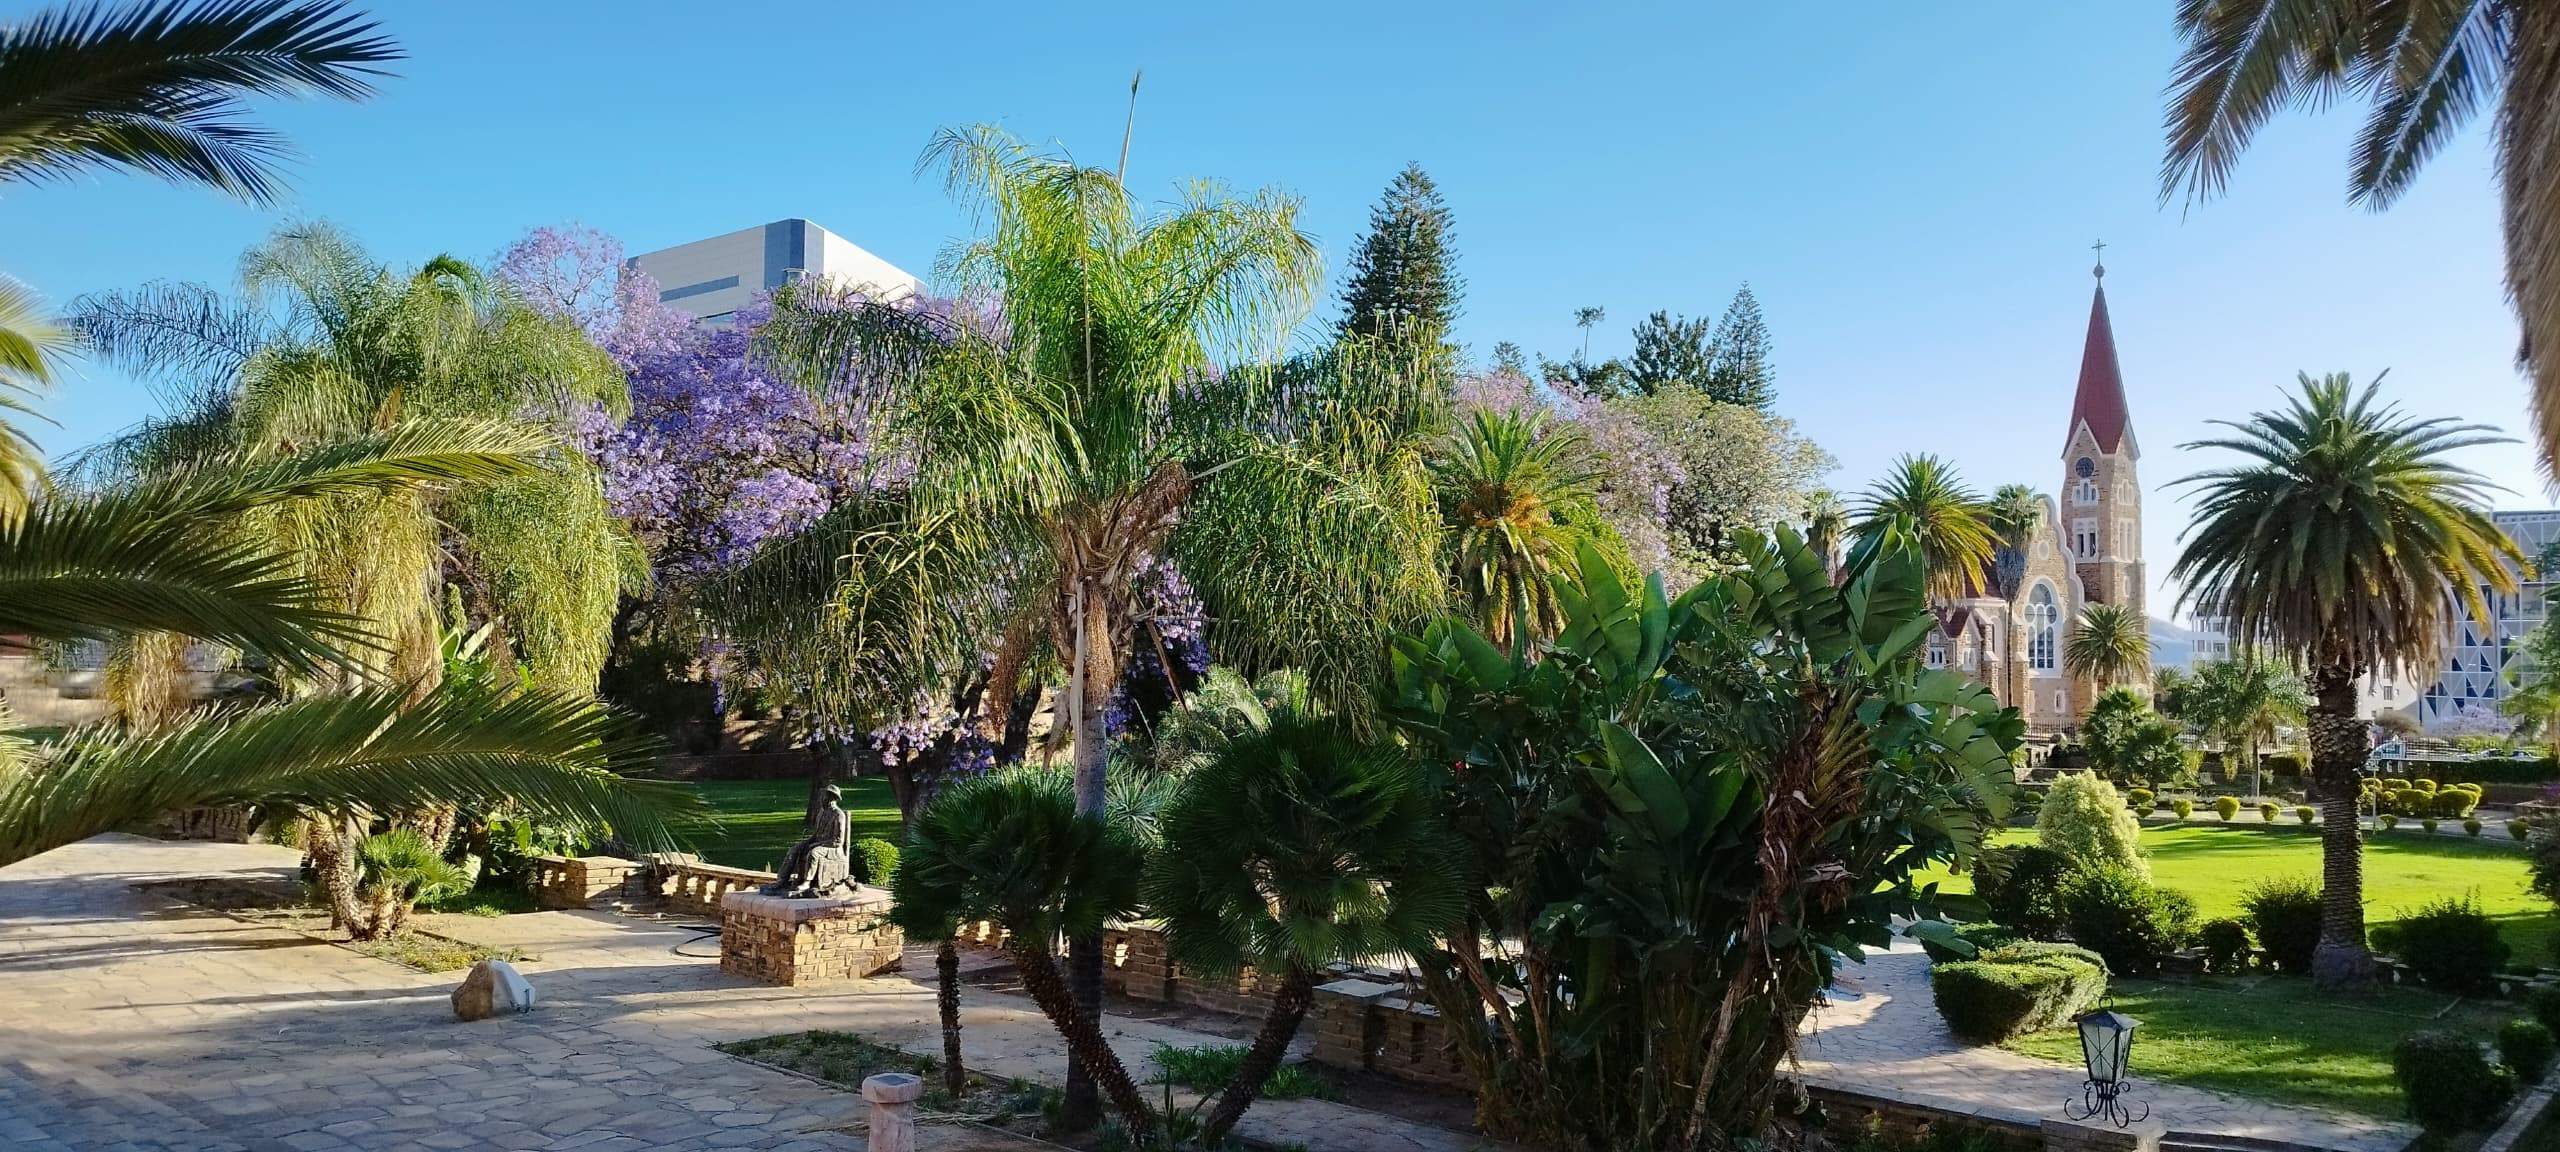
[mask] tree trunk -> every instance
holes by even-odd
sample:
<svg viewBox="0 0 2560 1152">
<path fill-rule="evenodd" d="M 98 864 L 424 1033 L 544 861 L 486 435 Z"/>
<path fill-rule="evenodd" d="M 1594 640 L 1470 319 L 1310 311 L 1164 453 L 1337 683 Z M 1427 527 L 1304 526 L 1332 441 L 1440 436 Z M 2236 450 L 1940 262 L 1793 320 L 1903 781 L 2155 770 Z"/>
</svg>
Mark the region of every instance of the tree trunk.
<svg viewBox="0 0 2560 1152">
<path fill-rule="evenodd" d="M 1106 779 L 1108 744 L 1103 722 L 1105 709 L 1117 685 L 1116 631 L 1108 606 L 1110 598 L 1095 575 L 1080 574 L 1070 604 L 1073 647 L 1070 680 L 1075 802 L 1078 817 L 1099 822 L 1107 818 Z M 1068 983 L 1077 1010 L 1096 1021 L 1102 1014 L 1103 945 L 1099 929 L 1070 937 Z M 1060 1126 L 1071 1133 L 1091 1126 L 1098 1114 L 1094 1083 L 1071 1067 L 1060 1115 Z"/>
<path fill-rule="evenodd" d="M 966 1074 L 962 1059 L 959 987 L 959 957 L 954 940 L 947 938 L 940 942 L 937 951 L 938 1005 L 942 1030 L 944 1059 L 943 1076 L 946 1091 L 956 1098 L 966 1093 Z"/>
<path fill-rule="evenodd" d="M 330 910 L 333 929 L 343 930 L 360 939 L 366 925 L 358 887 L 359 878 L 355 844 L 363 828 L 342 817 L 328 816 L 313 819 L 307 826 L 305 848 L 312 870 Z"/>
<path fill-rule="evenodd" d="M 1066 1038 L 1072 1069 L 1080 1068 L 1108 1094 L 1129 1132 L 1131 1146 L 1139 1149 L 1153 1145 L 1155 1118 L 1138 1088 L 1101 1033 L 1097 1017 L 1081 1012 L 1048 951 L 1035 944 L 1025 944 L 1018 935 L 1010 948 L 1025 989 Z"/>
<path fill-rule="evenodd" d="M 2361 768 L 2370 752 L 2364 724 L 2355 717 L 2354 670 L 2331 664 L 2313 671 L 2311 686 L 2315 699 L 2309 718 L 2313 778 L 2320 792 L 2322 812 L 2322 934 L 2312 962 L 2315 987 L 2324 990 L 2359 989 L 2372 984 L 2375 970 L 2365 941 L 2361 883 L 2361 832 L 2357 810 Z"/>
<path fill-rule="evenodd" d="M 1314 984 L 1311 972 L 1294 964 L 1274 994 L 1261 1027 L 1232 1079 L 1224 1086 L 1216 1106 L 1204 1123 L 1200 1144 L 1207 1148 L 1216 1148 L 1258 1096 L 1264 1084 L 1279 1067 L 1310 1006 Z"/>
</svg>

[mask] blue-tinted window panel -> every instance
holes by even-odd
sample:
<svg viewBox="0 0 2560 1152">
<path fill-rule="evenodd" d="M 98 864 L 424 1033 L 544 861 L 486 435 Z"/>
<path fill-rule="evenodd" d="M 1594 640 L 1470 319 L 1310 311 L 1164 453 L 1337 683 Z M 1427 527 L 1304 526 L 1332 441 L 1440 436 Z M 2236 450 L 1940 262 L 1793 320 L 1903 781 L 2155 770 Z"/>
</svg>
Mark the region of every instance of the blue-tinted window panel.
<svg viewBox="0 0 2560 1152">
<path fill-rule="evenodd" d="M 714 280 L 706 281 L 662 291 L 659 300 L 664 303 L 736 287 L 740 285 L 740 277 L 734 275 Z"/>
</svg>

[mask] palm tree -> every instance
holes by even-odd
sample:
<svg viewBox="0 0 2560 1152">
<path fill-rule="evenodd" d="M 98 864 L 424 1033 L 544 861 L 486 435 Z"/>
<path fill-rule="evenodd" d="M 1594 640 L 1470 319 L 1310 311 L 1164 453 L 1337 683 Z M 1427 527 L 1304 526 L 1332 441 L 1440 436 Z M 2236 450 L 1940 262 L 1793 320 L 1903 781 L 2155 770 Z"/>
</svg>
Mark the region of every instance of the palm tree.
<svg viewBox="0 0 2560 1152">
<path fill-rule="evenodd" d="M 1144 887 L 1146 907 L 1163 922 L 1171 957 L 1187 973 L 1224 974 L 1250 968 L 1274 990 L 1263 1024 L 1202 1128 L 1201 1145 L 1217 1147 L 1282 1060 L 1308 1009 L 1319 975 L 1335 962 L 1424 953 L 1464 912 L 1463 883 L 1449 865 L 1458 848 L 1438 824 L 1426 787 L 1411 759 L 1395 748 L 1369 745 L 1313 701 L 1302 678 L 1266 679 L 1274 698 L 1266 705 L 1257 694 L 1230 699 L 1242 730 L 1214 724 L 1162 819 L 1163 845 L 1151 858 Z"/>
<path fill-rule="evenodd" d="M 2073 676 L 2090 680 L 2103 687 L 2140 679 L 2148 669 L 2150 656 L 2146 618 L 2123 605 L 2088 604 L 2071 632 L 2063 657 L 2064 669 Z"/>
<path fill-rule="evenodd" d="M 1835 572 L 1839 569 L 1841 543 L 1848 534 L 1849 523 L 1848 512 L 1836 493 L 1826 487 L 1808 493 L 1805 511 L 1805 538 L 1808 545 L 1822 559 L 1828 570 Z"/>
<path fill-rule="evenodd" d="M 2026 554 L 2043 514 L 2043 500 L 2030 486 L 2012 483 L 2004 485 L 1995 490 L 1985 510 L 1985 518 L 1996 535 L 1998 543 L 1994 558 L 1994 572 L 1999 588 L 2005 592 L 2016 588 L 2023 578 Z"/>
<path fill-rule="evenodd" d="M 892 921 L 927 938 L 958 923 L 987 919 L 1002 927 L 1026 990 L 1067 1040 L 1072 1062 L 1099 1083 L 1139 1148 L 1151 1145 L 1155 1116 L 1100 1030 L 1100 1015 L 1079 1003 L 1059 971 L 1052 948 L 1056 938 L 1097 936 L 1106 921 L 1135 909 L 1143 849 L 1125 821 L 1087 819 L 1080 811 L 1071 777 L 1055 772 L 1019 770 L 961 781 L 930 802 L 912 829 L 895 878 Z"/>
<path fill-rule="evenodd" d="M 606 712 L 584 697 L 529 691 L 506 701 L 388 686 L 229 713 L 201 713 L 154 725 L 99 725 L 46 737 L 0 720 L 0 864 L 173 809 L 239 803 L 313 813 L 391 811 L 430 805 L 499 806 L 649 844 L 669 843 L 666 816 L 693 803 L 682 793 L 621 778 L 614 770 L 651 750 L 620 737 Z M 59 489 L 41 493 L 17 523 L 0 527 L 0 631 L 45 640 L 103 639 L 139 633 L 175 633 L 257 652 L 287 670 L 313 676 L 361 665 L 377 642 L 290 561 L 223 532 L 243 515 L 288 502 L 345 498 L 451 482 L 500 480 L 523 467 L 516 433 L 427 423 L 281 458 L 204 460 L 95 494 Z"/>
<path fill-rule="evenodd" d="M 1035 152 L 992 127 L 942 132 L 924 157 L 987 229 L 944 255 L 940 270 L 967 305 L 945 312 L 806 282 L 785 287 L 758 339 L 764 352 L 811 388 L 829 392 L 854 380 L 915 464 L 908 529 L 967 539 L 930 545 L 944 554 L 984 557 L 970 580 L 997 586 L 1007 612 L 983 642 L 997 649 L 986 698 L 1008 702 L 1043 641 L 1066 674 L 1063 700 L 1081 810 L 1102 817 L 1108 742 L 1102 721 L 1140 622 L 1133 584 L 1144 564 L 1170 559 L 1207 602 L 1226 649 L 1263 655 L 1320 647 L 1360 685 L 1383 664 L 1386 631 L 1439 607 L 1430 554 L 1404 527 L 1427 516 L 1428 496 L 1404 447 L 1447 395 L 1427 352 L 1408 370 L 1362 353 L 1273 368 L 1268 364 L 1321 281 L 1317 246 L 1296 228 L 1297 202 L 1270 191 L 1242 198 L 1200 183 L 1172 211 L 1144 216 L 1114 173 Z M 1075 996 L 1087 1015 L 1100 1011 L 1100 951 L 1097 937 L 1072 949 Z M 1070 1122 L 1088 1118 L 1090 1096 L 1080 1077 L 1070 1081 Z"/>
<path fill-rule="evenodd" d="M 1552 588 L 1551 575 L 1570 558 L 1597 518 L 1598 474 L 1587 464 L 1592 450 L 1579 432 L 1553 424 L 1542 411 L 1498 412 L 1476 411 L 1452 433 L 1430 464 L 1442 513 L 1450 573 L 1458 598 L 1498 643 L 1515 644 L 1552 634 L 1560 616 Z"/>
<path fill-rule="evenodd" d="M 1901 456 L 1892 474 L 1880 481 L 1859 501 L 1851 531 L 1862 547 L 1871 547 L 1891 525 L 1902 525 L 1927 559 L 1929 595 L 1950 601 L 1979 593 L 1988 586 L 1986 577 L 1997 544 L 1983 501 L 1965 486 L 1950 464 L 1931 454 Z"/>
<path fill-rule="evenodd" d="M 2186 445 L 2241 453 L 2248 462 L 2185 477 L 2199 492 L 2198 510 L 2170 577 L 2182 586 L 2181 603 L 2224 618 L 2235 644 L 2271 646 L 2303 670 L 2314 702 L 2309 714 L 2313 774 L 2323 806 L 2323 930 L 2313 972 L 2323 986 L 2361 984 L 2372 974 L 2364 940 L 2356 775 L 2368 752 L 2367 726 L 2355 715 L 2356 679 L 2374 670 L 2430 669 L 2457 610 L 2487 619 L 2482 589 L 2512 593 L 2517 583 L 2507 566 L 2524 558 L 2484 510 L 2484 480 L 2449 460 L 2455 451 L 2497 441 L 2492 429 L 2440 419 L 2414 420 L 2374 400 L 2379 380 L 2358 391 L 2343 373 L 2315 379 L 2305 374 L 2286 409 L 2224 424 L 2232 434 Z"/>
<path fill-rule="evenodd" d="M 1605 321 L 1606 315 L 1605 308 L 1598 306 L 1576 307 L 1574 314 L 1576 326 L 1583 332 L 1583 344 L 1577 360 L 1587 360 L 1589 336 L 1592 328 Z"/>
<path fill-rule="evenodd" d="M 2366 0 L 2313 0 L 2309 2 L 2180 0 L 2177 23 L 2186 44 L 2171 86 L 2161 190 L 2164 202 L 2183 188 L 2191 201 L 2219 194 L 2259 125 L 2288 104 L 2323 107 L 2342 93 L 2368 98 L 2371 106 L 2350 158 L 2348 200 L 2355 204 L 2384 209 L 2410 187 L 2418 171 L 2487 100 L 2497 100 L 2495 128 L 2503 206 L 2507 286 L 2523 331 L 2518 357 L 2533 376 L 2533 404 L 2545 462 L 2560 462 L 2560 167 L 2560 121 L 2552 98 L 2560 79 L 2560 13 L 2534 3 L 2389 4 Z"/>
<path fill-rule="evenodd" d="M 2208 662 L 2195 669 L 2184 690 L 2190 721 L 2221 742 L 2227 753 L 2237 752 L 2252 798 L 2260 794 L 2258 747 L 2275 737 L 2278 726 L 2301 722 L 2311 704 L 2299 677 L 2282 663 L 2250 650 L 2229 660 Z"/>
</svg>

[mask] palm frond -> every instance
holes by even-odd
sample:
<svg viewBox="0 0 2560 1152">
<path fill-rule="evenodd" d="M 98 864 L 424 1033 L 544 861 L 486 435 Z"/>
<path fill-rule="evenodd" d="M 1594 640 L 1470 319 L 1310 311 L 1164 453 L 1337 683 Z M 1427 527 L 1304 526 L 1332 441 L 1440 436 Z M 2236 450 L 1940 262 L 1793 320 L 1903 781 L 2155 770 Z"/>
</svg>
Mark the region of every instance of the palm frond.
<svg viewBox="0 0 2560 1152">
<path fill-rule="evenodd" d="M 2476 110 L 2502 80 L 2510 51 L 2511 25 L 2494 0 L 2403 0 L 2397 3 L 2375 5 L 2370 48 L 2359 54 L 2356 72 L 2374 91 L 2374 104 L 2355 146 L 2350 175 L 2350 201 L 2385 207 L 2407 188 L 2416 172 Z"/>
<path fill-rule="evenodd" d="M 21 762 L 0 767 L 0 864 L 181 807 L 251 805 L 338 812 L 411 810 L 450 804 L 520 813 L 648 847 L 673 845 L 669 819 L 699 806 L 679 785 L 623 778 L 616 772 L 654 750 L 619 736 L 609 712 L 585 699 L 529 691 L 501 701 L 477 694 L 435 693 L 412 705 L 406 685 L 320 697 L 233 714 L 206 712 L 166 727 L 93 727 L 74 729 L 57 741 L 32 745 Z"/>
<path fill-rule="evenodd" d="M 2352 51 L 2365 39 L 2363 3 L 2336 0 L 2180 0 L 2175 21 L 2185 47 L 2173 74 L 2166 123 L 2168 146 L 2161 173 L 2161 198 L 2164 203 L 2183 191 L 2191 201 L 2220 194 L 2238 157 L 2260 127 L 2279 109 L 2301 100 L 2326 98 L 2347 75 Z"/>
<path fill-rule="evenodd" d="M 271 201 L 278 192 L 277 161 L 288 152 L 281 137 L 245 119 L 244 95 L 321 95 L 356 101 L 372 93 L 370 79 L 403 53 L 369 21 L 334 0 L 152 0 L 121 8 L 98 3 L 55 9 L 0 30 L 0 180 L 60 179 L 91 167 L 115 167 L 213 187 L 257 204 Z"/>
</svg>

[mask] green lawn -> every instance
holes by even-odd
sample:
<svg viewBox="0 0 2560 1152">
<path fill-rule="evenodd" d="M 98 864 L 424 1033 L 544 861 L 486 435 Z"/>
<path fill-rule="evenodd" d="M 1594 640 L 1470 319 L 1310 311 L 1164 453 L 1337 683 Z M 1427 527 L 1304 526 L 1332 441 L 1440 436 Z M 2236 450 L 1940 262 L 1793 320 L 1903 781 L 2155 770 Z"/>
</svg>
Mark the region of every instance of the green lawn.
<svg viewBox="0 0 2560 1152">
<path fill-rule="evenodd" d="M 2521 1011 L 2517 1006 L 2472 1002 L 2406 988 L 2385 988 L 2363 998 L 2324 998 L 2314 993 L 2307 979 L 2254 975 L 2178 985 L 2120 978 L 2110 985 L 2111 1005 L 2140 1021 L 2131 1056 L 2134 1078 L 2174 1081 L 2266 1099 L 2387 1118 L 2404 1116 L 2403 1098 L 2391 1072 L 2389 1049 L 2403 1035 L 2422 1029 L 2447 1029 L 2484 1037 Z M 2076 1031 L 2063 1029 L 2014 1038 L 2003 1047 L 2077 1067 L 2083 1062 Z"/>
<path fill-rule="evenodd" d="M 2527 889 L 2527 861 L 2519 846 L 2503 839 L 2458 839 L 2401 830 L 2367 838 L 2364 881 L 2369 928 L 2394 921 L 2435 898 L 2475 894 L 2483 910 L 2497 921 L 2518 965 L 2552 965 L 2553 934 L 2560 929 L 2560 910 Z M 2253 816 L 2248 822 L 2146 826 L 2143 836 L 2155 882 L 2193 897 L 2204 918 L 2238 915 L 2242 891 L 2263 877 L 2289 875 L 2318 878 L 2320 853 L 2316 830 L 2255 824 Z M 1944 892 L 1970 894 L 1969 877 L 1937 875 Z M 2012 829 L 1999 834 L 1997 843 L 2033 842 L 2033 830 Z"/>
<path fill-rule="evenodd" d="M 805 833 L 804 811 L 809 787 L 806 779 L 751 781 L 703 781 L 690 786 L 710 804 L 710 816 L 678 827 L 678 836 L 707 862 L 736 867 L 770 870 Z M 900 825 L 898 810 L 885 777 L 865 777 L 842 783 L 844 807 L 850 817 L 852 837 L 897 839 Z"/>
</svg>

